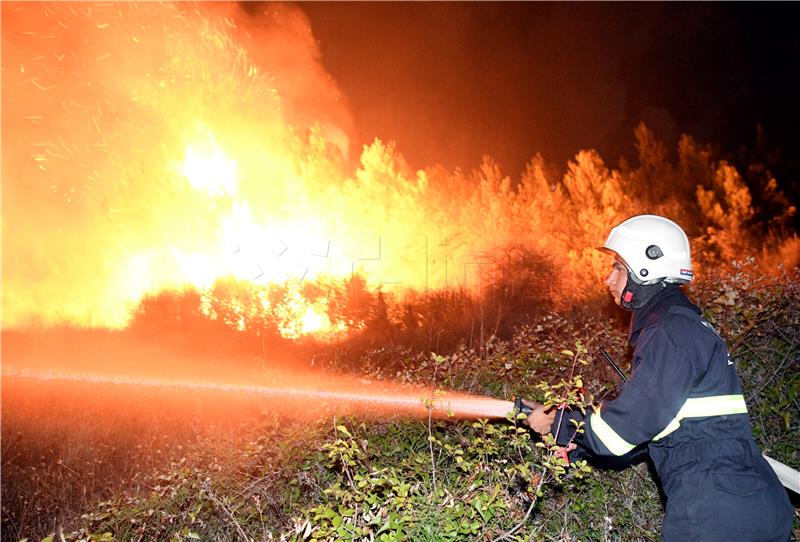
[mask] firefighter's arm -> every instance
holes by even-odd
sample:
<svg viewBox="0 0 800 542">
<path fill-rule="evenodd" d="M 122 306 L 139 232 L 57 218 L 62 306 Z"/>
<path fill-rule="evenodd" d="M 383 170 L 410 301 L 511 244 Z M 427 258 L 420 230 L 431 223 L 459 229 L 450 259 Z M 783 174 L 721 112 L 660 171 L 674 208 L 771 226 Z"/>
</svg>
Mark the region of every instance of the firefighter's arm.
<svg viewBox="0 0 800 542">
<path fill-rule="evenodd" d="M 583 432 L 575 436 L 575 441 L 582 448 L 594 455 L 607 456 L 624 456 L 640 445 L 650 441 L 667 427 L 675 418 L 685 402 L 692 384 L 697 376 L 693 363 L 662 328 L 658 328 L 636 355 L 643 359 L 617 399 L 606 402 L 583 417 L 580 412 L 567 412 L 560 421 L 557 415 L 551 430 L 555 435 L 558 431 L 558 443 L 567 442 L 576 432 L 575 422 L 583 421 Z"/>
</svg>

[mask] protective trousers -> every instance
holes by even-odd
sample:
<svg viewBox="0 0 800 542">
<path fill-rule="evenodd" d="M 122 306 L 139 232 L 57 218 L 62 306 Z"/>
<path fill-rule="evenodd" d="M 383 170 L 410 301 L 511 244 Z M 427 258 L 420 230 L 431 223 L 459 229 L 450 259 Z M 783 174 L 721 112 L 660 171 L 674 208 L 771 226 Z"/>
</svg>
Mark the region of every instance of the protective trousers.
<svg viewBox="0 0 800 542">
<path fill-rule="evenodd" d="M 671 450 L 666 461 L 666 479 L 662 478 L 667 501 L 661 540 L 665 542 L 749 542 L 786 542 L 790 541 L 793 510 L 785 491 L 753 441 L 748 439 L 733 439 L 719 442 L 698 442 Z"/>
</svg>

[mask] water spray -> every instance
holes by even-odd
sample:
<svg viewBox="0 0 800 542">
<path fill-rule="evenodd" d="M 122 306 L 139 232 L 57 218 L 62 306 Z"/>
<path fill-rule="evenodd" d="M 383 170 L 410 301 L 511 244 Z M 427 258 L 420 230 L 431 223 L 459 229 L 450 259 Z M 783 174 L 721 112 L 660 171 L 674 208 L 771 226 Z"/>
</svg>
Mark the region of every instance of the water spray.
<svg viewBox="0 0 800 542">
<path fill-rule="evenodd" d="M 206 393 L 221 393 L 233 396 L 252 396 L 255 400 L 266 399 L 277 409 L 287 408 L 308 410 L 308 405 L 314 405 L 314 414 L 328 411 L 338 414 L 356 414 L 368 417 L 395 415 L 423 418 L 430 416 L 439 419 L 451 418 L 462 419 L 505 419 L 509 413 L 515 414 L 519 412 L 530 413 L 530 408 L 522 404 L 521 399 L 509 401 L 483 396 L 425 388 L 399 387 L 395 385 L 388 389 L 377 389 L 362 382 L 349 382 L 347 386 L 335 381 L 332 385 L 340 388 L 358 386 L 358 391 L 322 389 L 318 386 L 280 385 L 271 386 L 252 384 L 226 383 L 173 379 L 67 373 L 55 371 L 7 370 L 2 373 L 4 379 L 34 382 L 89 384 L 118 387 L 120 391 L 140 389 L 157 389 L 165 391 L 186 391 Z"/>
</svg>

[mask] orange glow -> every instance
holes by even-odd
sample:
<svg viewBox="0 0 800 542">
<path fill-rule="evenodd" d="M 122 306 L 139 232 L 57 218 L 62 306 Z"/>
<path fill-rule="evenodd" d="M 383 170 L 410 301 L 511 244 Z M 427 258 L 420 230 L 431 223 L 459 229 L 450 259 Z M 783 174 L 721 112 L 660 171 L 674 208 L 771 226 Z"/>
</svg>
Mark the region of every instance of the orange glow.
<svg viewBox="0 0 800 542">
<path fill-rule="evenodd" d="M 195 189 L 208 192 L 210 195 L 227 196 L 233 195 L 236 191 L 236 162 L 227 158 L 212 140 L 210 152 L 203 153 L 191 145 L 187 147 L 182 169 L 182 173 Z"/>
<path fill-rule="evenodd" d="M 353 414 L 369 418 L 384 418 L 394 416 L 447 418 L 470 419 L 484 418 L 489 419 L 505 418 L 514 408 L 513 402 L 474 395 L 415 387 L 374 383 L 332 375 L 316 375 L 323 386 L 315 385 L 308 382 L 297 384 L 262 385 L 102 375 L 96 374 L 73 374 L 54 371 L 42 372 L 23 370 L 19 371 L 4 371 L 3 378 L 9 384 L 28 382 L 56 383 L 63 385 L 81 384 L 115 388 L 126 396 L 145 390 L 170 392 L 181 391 L 196 394 L 219 394 L 244 397 L 273 411 L 278 411 L 300 417 L 312 418 L 330 414 Z"/>
<path fill-rule="evenodd" d="M 312 307 L 308 307 L 301 321 L 301 332 L 305 334 L 317 332 L 326 329 L 330 326 L 330 321 L 325 315 L 317 313 Z"/>
<path fill-rule="evenodd" d="M 343 171 L 332 163 L 320 162 L 326 178 L 313 179 L 304 169 L 318 158 L 340 160 L 347 127 L 333 124 L 346 116 L 334 107 L 319 109 L 339 92 L 312 61 L 306 66 L 296 60 L 317 57 L 316 44 L 307 40 L 307 23 L 299 10 L 285 5 L 270 12 L 288 25 L 266 33 L 262 39 L 281 39 L 293 55 L 291 62 L 279 52 L 254 59 L 237 36 L 249 21 L 234 5 L 96 4 L 3 4 L 3 127 L 16 136 L 3 138 L 3 199 L 13 202 L 3 215 L 4 253 L 14 255 L 14 263 L 3 270 L 4 327 L 34 322 L 120 327 L 128 322 L 129 312 L 143 294 L 188 284 L 206 290 L 218 279 L 231 276 L 264 284 L 309 279 L 320 273 L 352 273 L 352 265 L 334 265 L 332 256 L 318 247 L 331 244 L 332 234 L 349 230 L 331 224 L 336 208 L 325 209 L 323 185 L 343 180 Z M 299 329 L 324 330 L 326 320 L 315 308 L 303 307 Z M 33 208 L 42 218 L 35 228 L 25 225 Z M 273 82 L 280 77 L 283 92 L 298 96 L 280 96 Z M 329 133 L 335 144 L 320 138 Z"/>
<path fill-rule="evenodd" d="M 678 148 L 682 165 L 700 163 L 709 178 L 698 179 L 693 169 L 663 167 L 666 186 L 688 186 L 698 201 L 691 204 L 661 197 L 655 207 L 634 197 L 637 174 L 608 168 L 596 151 L 579 151 L 560 177 L 538 155 L 515 183 L 488 157 L 469 173 L 435 166 L 413 172 L 394 145 L 377 139 L 356 157 L 348 156 L 350 121 L 341 93 L 320 63 L 320 51 L 302 10 L 278 4 L 253 19 L 234 4 L 26 3 L 2 3 L 3 75 L 3 327 L 67 323 L 97 327 L 124 328 L 143 295 L 191 285 L 207 296 L 218 281 L 232 277 L 262 286 L 284 284 L 292 291 L 285 307 L 268 306 L 281 314 L 284 337 L 343 332 L 328 320 L 324 299 L 305 299 L 304 284 L 362 276 L 368 288 L 399 297 L 409 292 L 454 289 L 483 294 L 498 276 L 557 303 L 600 292 L 608 259 L 595 251 L 612 225 L 638 212 L 662 212 L 691 227 L 694 244 L 725 256 L 745 253 L 753 201 L 740 175 L 730 165 L 708 163 L 708 153 L 686 137 Z"/>
<path fill-rule="evenodd" d="M 289 301 L 281 307 L 279 331 L 284 338 L 297 338 L 303 335 L 314 334 L 320 336 L 331 335 L 346 330 L 342 325 L 332 326 L 328 317 L 324 312 L 324 308 L 308 302 L 295 288 L 290 295 Z"/>
<path fill-rule="evenodd" d="M 355 172 L 347 164 L 346 122 L 335 104 L 338 91 L 315 60 L 304 65 L 259 51 L 258 61 L 238 38 L 247 22 L 233 6 L 150 4 L 3 4 L 4 127 L 16 136 L 3 139 L 4 200 L 13 202 L 3 216 L 5 253 L 13 256 L 14 264 L 4 267 L 3 325 L 12 327 L 31 322 L 123 327 L 142 295 L 189 285 L 208 291 L 219 278 L 232 277 L 263 285 L 287 283 L 296 290 L 306 281 L 349 278 L 356 272 L 367 279 L 368 286 L 388 293 L 454 287 L 479 288 L 491 263 L 485 256 L 493 247 L 518 238 L 505 214 L 510 202 L 497 201 L 487 213 L 483 202 L 508 181 L 489 169 L 460 189 L 432 179 L 430 172 L 409 170 L 395 148 L 379 141 L 364 149 Z M 321 301 L 311 303 L 294 295 L 286 312 L 285 336 L 333 332 Z M 318 58 L 317 45 L 307 39 L 307 23 L 298 9 L 282 6 L 283 15 L 300 24 L 275 30 L 285 48 L 299 58 Z M 34 208 L 43 220 L 33 228 L 26 219 Z M 277 80 L 297 81 L 279 88 Z M 267 31 L 263 40 L 278 39 Z"/>
</svg>

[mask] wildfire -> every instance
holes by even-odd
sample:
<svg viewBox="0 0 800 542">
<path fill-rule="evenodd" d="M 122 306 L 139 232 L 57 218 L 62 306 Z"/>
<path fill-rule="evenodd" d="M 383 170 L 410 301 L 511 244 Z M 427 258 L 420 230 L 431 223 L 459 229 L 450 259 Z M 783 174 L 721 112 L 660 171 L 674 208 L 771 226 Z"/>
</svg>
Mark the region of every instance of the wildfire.
<svg viewBox="0 0 800 542">
<path fill-rule="evenodd" d="M 204 292 L 226 276 L 262 285 L 285 284 L 292 290 L 281 307 L 269 306 L 281 316 L 284 336 L 340 331 L 329 318 L 324 299 L 306 297 L 301 283 L 362 276 L 370 288 L 393 294 L 451 288 L 480 290 L 515 266 L 529 270 L 509 282 L 535 288 L 544 298 L 560 299 L 565 291 L 586 292 L 587 277 L 600 275 L 608 262 L 593 250 L 610 226 L 646 206 L 634 200 L 621 172 L 608 169 L 595 151 L 579 152 L 562 179 L 555 179 L 541 157 L 533 160 L 518 183 L 512 183 L 489 158 L 468 174 L 435 167 L 413 172 L 395 147 L 378 140 L 364 148 L 354 170 L 347 162 L 349 117 L 338 89 L 319 62 L 320 51 L 300 8 L 275 4 L 259 15 L 247 14 L 234 3 L 2 3 L 3 128 L 14 137 L 3 137 L 3 325 L 68 322 L 105 327 L 125 327 L 133 308 L 145 294 L 191 284 Z M 725 254 L 743 253 L 736 245 L 749 237 L 743 228 L 753 213 L 746 185 L 732 167 L 708 163 L 708 154 L 689 140 L 680 146 L 681 163 L 705 164 L 706 179 L 680 177 L 686 168 L 661 168 L 673 177 L 663 186 L 683 186 L 700 198 L 694 207 L 659 200 L 658 208 L 702 232 L 720 232 L 702 241 Z M 722 203 L 737 202 L 732 213 L 712 213 Z M 558 269 L 552 281 L 539 270 Z"/>
<path fill-rule="evenodd" d="M 305 334 L 312 333 L 324 330 L 330 328 L 330 322 L 326 315 L 316 312 L 313 307 L 308 307 L 301 321 L 301 332 Z"/>
<path fill-rule="evenodd" d="M 233 196 L 237 190 L 236 161 L 228 159 L 209 134 L 211 147 L 210 153 L 203 153 L 192 146 L 187 147 L 182 169 L 182 173 L 195 189 L 206 192 L 212 196 Z"/>
<path fill-rule="evenodd" d="M 379 141 L 365 149 L 355 173 L 346 166 L 346 112 L 342 113 L 338 92 L 318 63 L 319 53 L 302 12 L 286 5 L 263 14 L 260 27 L 234 5 L 142 4 L 20 4 L 3 4 L 4 128 L 15 131 L 15 138 L 4 138 L 4 192 L 14 204 L 2 219 L 9 232 L 4 247 L 17 263 L 3 272 L 5 323 L 22 323 L 32 316 L 43 322 L 68 321 L 114 327 L 125 326 L 131 309 L 144 294 L 189 285 L 208 291 L 220 278 L 231 277 L 263 285 L 288 283 L 298 290 L 281 309 L 285 336 L 335 332 L 321 300 L 307 300 L 296 285 L 323 277 L 342 280 L 357 274 L 385 292 L 464 286 L 475 282 L 476 270 L 487 264 L 481 254 L 509 233 L 488 229 L 477 219 L 485 210 L 457 205 L 449 186 L 433 188 L 429 172 L 411 172 L 394 148 Z M 33 207 L 44 219 L 33 229 L 24 226 Z"/>
<path fill-rule="evenodd" d="M 175 254 L 183 268 L 184 276 L 195 288 L 208 290 L 217 279 L 226 276 L 262 283 L 291 282 L 297 283 L 316 276 L 316 271 L 295 258 L 281 258 L 291 247 L 308 246 L 313 242 L 307 229 L 314 224 L 309 220 L 284 221 L 279 224 L 259 224 L 254 219 L 248 202 L 243 200 L 238 190 L 237 161 L 229 157 L 219 146 L 210 130 L 206 130 L 208 137 L 204 152 L 193 145 L 187 146 L 181 172 L 193 189 L 213 200 L 221 209 L 218 218 L 220 230 L 215 237 L 220 242 L 216 247 L 209 241 L 206 253 L 185 253 L 175 249 Z M 296 338 L 307 334 L 328 335 L 343 329 L 333 327 L 327 315 L 303 297 L 295 286 L 290 299 L 282 309 L 280 331 L 285 338 Z M 237 327 L 243 328 L 245 322 L 237 322 Z M 263 308 L 269 309 L 269 302 Z"/>
<path fill-rule="evenodd" d="M 298 338 L 303 335 L 311 334 L 320 336 L 333 335 L 346 330 L 343 324 L 333 326 L 323 307 L 319 304 L 315 305 L 304 298 L 297 289 L 293 289 L 289 301 L 281 306 L 279 314 L 280 320 L 279 330 L 282 336 L 289 338 Z"/>
<path fill-rule="evenodd" d="M 20 324 L 33 317 L 42 322 L 75 322 L 114 327 L 125 326 L 131 308 L 143 294 L 186 285 L 208 290 L 219 278 L 232 277 L 264 284 L 312 279 L 322 273 L 352 272 L 352 266 L 333 266 L 329 260 L 332 229 L 313 198 L 319 195 L 303 173 L 304 164 L 315 155 L 304 133 L 335 135 L 336 144 L 323 143 L 337 156 L 346 147 L 337 106 L 321 109 L 337 91 L 332 83 L 297 59 L 316 56 L 316 44 L 306 42 L 307 23 L 299 10 L 286 6 L 270 11 L 274 29 L 261 33 L 261 39 L 280 39 L 292 53 L 291 62 L 280 52 L 264 57 L 260 44 L 248 43 L 250 18 L 234 5 L 142 4 L 3 4 L 3 126 L 16 136 L 3 139 L 3 191 L 12 204 L 4 214 L 5 252 L 14 255 L 15 265 L 4 268 L 4 324 Z M 329 325 L 322 310 L 298 299 L 291 312 L 297 315 L 299 332 L 325 332 Z M 327 179 L 341 179 L 341 172 L 320 162 Z M 32 208 L 41 216 L 35 228 L 26 225 Z"/>
</svg>

